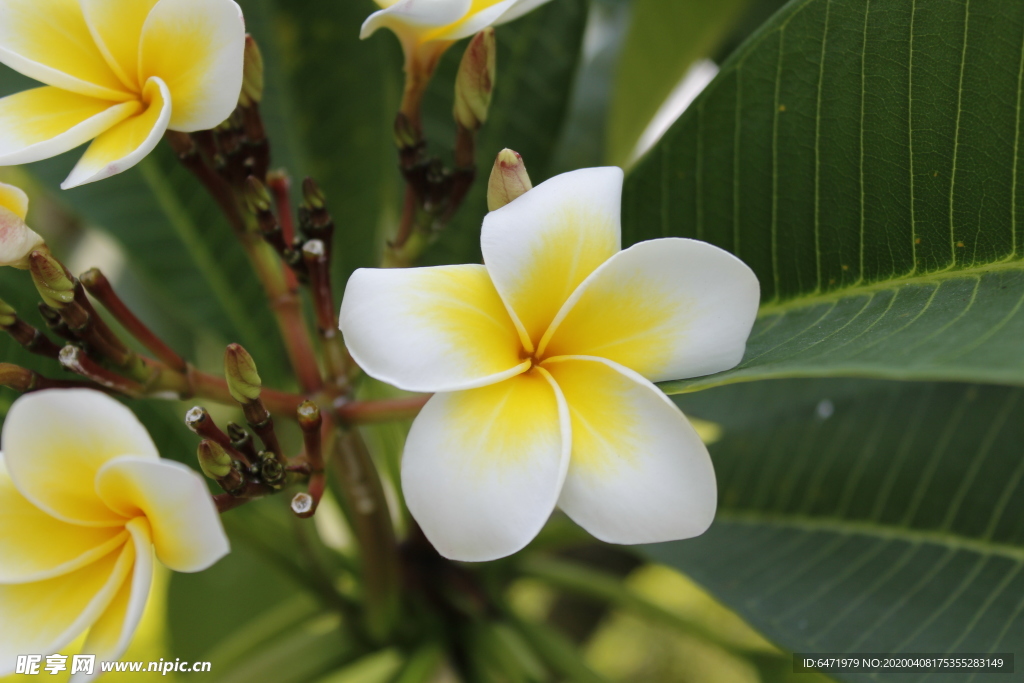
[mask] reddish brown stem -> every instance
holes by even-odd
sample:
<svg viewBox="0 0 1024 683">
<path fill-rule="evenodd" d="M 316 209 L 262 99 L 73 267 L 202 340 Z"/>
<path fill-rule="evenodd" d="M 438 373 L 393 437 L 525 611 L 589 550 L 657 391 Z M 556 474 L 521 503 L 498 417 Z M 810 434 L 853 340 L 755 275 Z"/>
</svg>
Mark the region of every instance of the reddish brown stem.
<svg viewBox="0 0 1024 683">
<path fill-rule="evenodd" d="M 68 344 L 60 351 L 59 360 L 63 366 L 107 388 L 134 398 L 140 398 L 144 393 L 144 387 L 140 384 L 117 374 L 93 361 L 82 349 Z"/>
<path fill-rule="evenodd" d="M 295 238 L 295 230 L 290 199 L 290 180 L 284 172 L 275 171 L 267 174 L 267 185 L 273 195 L 276 211 L 286 244 L 292 245 Z"/>
<path fill-rule="evenodd" d="M 55 359 L 58 357 L 61 348 L 38 329 L 16 317 L 11 324 L 3 327 L 3 330 L 28 351 L 36 354 Z"/>
<path fill-rule="evenodd" d="M 333 412 L 340 422 L 347 425 L 366 424 L 406 419 L 410 419 L 416 416 L 430 398 L 430 393 L 416 396 L 388 399 L 346 402 L 342 399 L 336 402 Z"/>
<path fill-rule="evenodd" d="M 184 373 L 187 369 L 187 363 L 144 324 L 127 306 L 118 296 L 107 279 L 99 269 L 93 268 L 82 275 L 80 279 L 83 285 L 126 330 L 147 349 L 174 371 Z"/>
</svg>

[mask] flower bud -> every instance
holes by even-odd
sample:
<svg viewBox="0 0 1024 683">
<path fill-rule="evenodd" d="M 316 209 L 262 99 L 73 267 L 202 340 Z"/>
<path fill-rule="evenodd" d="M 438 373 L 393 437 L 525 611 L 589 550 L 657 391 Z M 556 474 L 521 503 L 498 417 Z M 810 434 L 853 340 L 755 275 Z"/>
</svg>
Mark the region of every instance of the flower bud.
<svg viewBox="0 0 1024 683">
<path fill-rule="evenodd" d="M 257 215 L 263 212 L 268 212 L 271 210 L 273 199 L 269 190 L 264 183 L 254 176 L 250 176 L 246 179 L 243 194 L 243 198 L 250 212 Z"/>
<path fill-rule="evenodd" d="M 198 446 L 197 455 L 201 469 L 209 478 L 218 480 L 228 476 L 233 468 L 232 458 L 225 449 L 215 442 L 210 440 L 202 440 Z"/>
<path fill-rule="evenodd" d="M 58 260 L 47 251 L 41 250 L 34 250 L 28 256 L 28 263 L 34 283 L 44 303 L 54 309 L 60 310 L 68 304 L 73 301 L 75 285 L 71 275 Z"/>
<path fill-rule="evenodd" d="M 34 251 L 47 249 L 43 238 L 26 225 L 22 217 L 10 209 L 0 206 L 0 265 L 10 266 L 21 269 L 29 268 L 29 255 Z"/>
<path fill-rule="evenodd" d="M 22 393 L 32 390 L 34 387 L 36 378 L 35 373 L 19 366 L 8 363 L 0 363 L 0 386 L 8 387 Z"/>
<path fill-rule="evenodd" d="M 456 80 L 455 93 L 454 118 L 459 125 L 470 130 L 477 130 L 486 122 L 491 101 L 496 72 L 496 47 L 495 32 L 491 26 L 476 34 L 469 44 L 462 58 Z"/>
<path fill-rule="evenodd" d="M 0 327 L 7 327 L 14 324 L 17 319 L 17 313 L 15 309 L 1 299 L 0 301 Z"/>
<path fill-rule="evenodd" d="M 325 197 L 323 192 L 319 185 L 311 178 L 307 177 L 303 181 L 302 185 L 303 199 L 310 209 L 317 210 L 321 210 L 325 208 Z"/>
<path fill-rule="evenodd" d="M 248 107 L 261 101 L 264 87 L 264 65 L 262 55 L 258 45 L 251 35 L 246 35 L 244 54 L 243 81 L 242 88 L 239 99 L 239 106 Z"/>
<path fill-rule="evenodd" d="M 262 383 L 255 364 L 250 354 L 240 344 L 231 344 L 226 347 L 224 362 L 225 366 L 225 374 L 229 391 L 234 399 L 241 404 L 248 404 L 259 399 L 262 387 Z"/>
<path fill-rule="evenodd" d="M 497 156 L 488 182 L 487 195 L 488 210 L 493 211 L 506 205 L 527 192 L 533 187 L 521 156 L 515 151 L 508 149 L 503 149 Z"/>
</svg>

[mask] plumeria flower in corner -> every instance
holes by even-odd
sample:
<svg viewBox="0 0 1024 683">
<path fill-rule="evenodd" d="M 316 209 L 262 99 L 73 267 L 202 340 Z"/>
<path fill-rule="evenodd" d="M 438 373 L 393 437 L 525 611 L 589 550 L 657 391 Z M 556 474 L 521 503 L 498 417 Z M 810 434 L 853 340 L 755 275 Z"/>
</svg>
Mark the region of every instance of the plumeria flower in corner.
<svg viewBox="0 0 1024 683">
<path fill-rule="evenodd" d="M 731 368 L 741 360 L 759 303 L 759 284 L 753 272 L 735 256 L 704 242 L 675 238 L 651 240 L 620 250 L 621 169 L 597 168 L 570 172 L 548 180 L 486 216 L 482 229 L 483 264 L 395 270 L 361 269 L 350 278 L 341 309 L 340 326 L 351 354 L 369 375 L 406 390 L 435 393 L 417 417 L 408 436 L 402 463 L 402 485 L 410 511 L 439 552 L 452 560 L 483 561 L 506 556 L 524 547 L 541 529 L 556 506 L 600 540 L 622 544 L 668 541 L 700 535 L 714 519 L 717 497 L 714 473 L 708 451 L 687 419 L 653 382 L 706 375 Z"/>
<path fill-rule="evenodd" d="M 59 389 L 26 394 L 12 404 L 3 426 L 0 462 L 0 624 L 0 677 L 14 672 L 18 655 L 57 652 L 88 630 L 82 650 L 103 661 L 116 659 L 125 651 L 140 620 L 150 589 L 154 556 L 172 570 L 191 572 L 205 569 L 229 552 L 229 545 L 214 504 L 203 479 L 186 466 L 160 458 L 148 433 L 130 410 L 109 396 L 89 389 Z M 73 682 L 87 679 L 78 673 Z"/>
<path fill-rule="evenodd" d="M 190 132 L 212 128 L 223 122 L 235 108 L 241 90 L 245 31 L 241 10 L 233 0 L 0 0 L 0 62 L 46 85 L 0 99 L 0 165 L 24 164 L 52 157 L 93 140 L 61 187 L 67 189 L 106 178 L 132 167 L 153 150 L 167 130 Z"/>
<path fill-rule="evenodd" d="M 0 183 L 0 266 L 11 266 L 21 269 L 28 269 L 28 257 L 34 250 L 45 249 L 45 241 L 25 223 L 29 204 L 29 200 L 25 192 L 16 186 Z"/>
</svg>

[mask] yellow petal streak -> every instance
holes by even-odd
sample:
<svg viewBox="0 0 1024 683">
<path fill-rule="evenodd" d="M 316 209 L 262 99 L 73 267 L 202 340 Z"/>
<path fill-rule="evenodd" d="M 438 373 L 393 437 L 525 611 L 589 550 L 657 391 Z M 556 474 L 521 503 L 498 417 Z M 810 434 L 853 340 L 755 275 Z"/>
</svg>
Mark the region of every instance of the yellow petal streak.
<svg viewBox="0 0 1024 683">
<path fill-rule="evenodd" d="M 158 0 L 132 0 L 128 2 L 121 0 L 82 0 L 81 4 L 87 24 L 98 47 L 109 65 L 128 88 L 140 92 L 145 81 L 140 81 L 138 73 L 139 47 L 143 26 L 147 17 Z"/>
<path fill-rule="evenodd" d="M 5 658 L 28 653 L 51 653 L 65 646 L 96 620 L 112 601 L 132 569 L 135 557 L 135 548 L 129 543 L 104 557 L 75 571 L 55 578 L 26 584 L 0 585 L 0 654 Z"/>
<path fill-rule="evenodd" d="M 95 43 L 83 16 L 78 0 L 3 0 L 3 24 L 0 28 L 0 60 L 31 78 L 81 94 L 102 97 L 113 100 L 126 100 L 132 96 L 107 63 Z"/>
<path fill-rule="evenodd" d="M 571 468 L 575 471 L 584 471 L 587 475 L 605 478 L 614 477 L 619 470 L 643 455 L 644 434 L 642 417 L 636 413 L 634 403 L 624 398 L 636 390 L 633 381 L 599 362 L 575 360 L 552 360 L 543 364 L 561 389 L 568 405 L 572 428 Z"/>
<path fill-rule="evenodd" d="M 622 273 L 617 277 L 595 277 L 578 294 L 578 298 L 564 314 L 564 318 L 555 325 L 541 345 L 541 353 L 548 358 L 564 355 L 584 355 L 601 357 L 617 362 L 647 377 L 654 376 L 670 361 L 674 346 L 686 332 L 679 327 L 689 303 L 679 293 L 660 288 L 657 281 L 640 272 Z"/>
<path fill-rule="evenodd" d="M 126 541 L 128 534 L 123 529 L 115 527 L 82 527 L 57 520 L 36 508 L 17 491 L 1 465 L 0 468 L 0 583 L 19 583 L 38 580 L 67 573 L 108 554 Z"/>
<path fill-rule="evenodd" d="M 456 30 L 467 22 L 476 14 L 497 4 L 504 0 L 472 0 L 470 8 L 464 16 L 459 20 L 447 25 L 439 27 L 423 34 L 419 39 L 419 42 L 424 43 L 438 38 Z"/>
<path fill-rule="evenodd" d="M 607 226 L 609 217 L 589 212 L 585 208 L 566 206 L 542 220 L 551 220 L 555 225 L 544 233 L 534 246 L 530 258 L 524 260 L 524 267 L 518 279 L 507 294 L 509 302 L 533 343 L 536 346 L 564 303 L 587 276 L 618 251 L 617 230 Z"/>
<path fill-rule="evenodd" d="M 32 145 L 53 141 L 53 149 L 29 159 L 16 158 L 8 163 L 28 162 L 65 152 L 81 144 L 142 109 L 138 102 L 113 103 L 109 101 L 72 93 L 53 87 L 42 87 L 28 90 L 0 99 L 0 157 L 13 154 Z M 60 136 L 65 136 L 67 141 L 54 140 Z"/>
<path fill-rule="evenodd" d="M 10 211 L 23 220 L 26 218 L 29 204 L 28 198 L 25 192 L 18 187 L 0 182 L 0 207 Z"/>
</svg>

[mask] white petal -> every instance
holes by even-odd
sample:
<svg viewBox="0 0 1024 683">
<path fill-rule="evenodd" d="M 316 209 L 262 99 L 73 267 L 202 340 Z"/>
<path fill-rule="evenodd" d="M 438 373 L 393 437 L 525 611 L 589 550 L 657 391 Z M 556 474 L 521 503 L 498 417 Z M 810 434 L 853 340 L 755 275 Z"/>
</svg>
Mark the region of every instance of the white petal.
<svg viewBox="0 0 1024 683">
<path fill-rule="evenodd" d="M 520 0 L 515 5 L 501 16 L 499 20 L 495 22 L 495 26 L 507 23 L 516 19 L 544 4 L 551 0 Z"/>
<path fill-rule="evenodd" d="M 109 66 L 93 40 L 85 21 L 78 0 L 0 0 L 0 62 L 37 81 L 72 92 L 113 101 L 122 101 L 134 98 L 134 94 L 126 88 Z"/>
<path fill-rule="evenodd" d="M 158 558 L 163 564 L 176 571 L 193 572 L 206 569 L 230 551 L 220 518 L 204 480 L 193 470 L 178 462 L 125 456 L 107 462 L 96 474 L 96 491 L 109 507 L 128 518 L 145 517 L 152 529 L 153 544 Z"/>
<path fill-rule="evenodd" d="M 43 238 L 26 225 L 24 221 L 16 214 L 0 206 L 0 266 L 11 266 L 22 269 L 28 269 L 28 256 L 44 244 Z"/>
<path fill-rule="evenodd" d="M 484 261 L 499 293 L 532 342 L 534 349 L 560 309 L 580 283 L 620 249 L 620 206 L 623 175 L 621 169 L 610 167 L 577 170 L 554 177 L 534 188 L 504 207 L 490 213 L 484 218 L 481 239 Z"/>
<path fill-rule="evenodd" d="M 65 647 L 100 617 L 130 575 L 135 561 L 134 544 L 126 543 L 120 549 L 75 571 L 55 578 L 26 584 L 0 585 L 0 665 L 0 677 L 14 672 L 18 654 L 52 654 Z"/>
<path fill-rule="evenodd" d="M 149 526 L 145 519 L 139 517 L 127 524 L 135 551 L 135 561 L 130 580 L 125 581 L 118 593 L 103 613 L 91 627 L 82 649 L 84 653 L 95 654 L 97 661 L 114 661 L 119 659 L 127 649 L 142 617 L 151 588 L 154 569 L 153 560 L 153 549 Z M 71 683 L 81 683 L 96 678 L 100 673 L 98 665 L 91 676 L 81 672 L 71 678 Z"/>
<path fill-rule="evenodd" d="M 713 520 L 718 499 L 714 471 L 707 449 L 684 415 L 658 388 L 636 373 L 603 359 L 564 358 L 544 362 L 563 392 L 571 414 L 573 439 L 571 464 L 558 504 L 573 520 L 600 540 L 621 544 L 651 543 L 692 537 L 703 533 Z"/>
<path fill-rule="evenodd" d="M 565 476 L 571 437 L 564 401 L 545 371 L 538 369 L 495 385 L 461 392 L 438 394 L 431 398 L 414 422 L 406 443 L 402 465 L 402 484 L 409 510 L 438 552 L 447 558 L 464 561 L 487 561 L 512 554 L 525 546 L 542 528 L 553 509 Z"/>
<path fill-rule="evenodd" d="M 26 193 L 21 189 L 16 186 L 0 182 L 0 207 L 5 208 L 24 220 L 27 216 L 29 204 L 29 199 Z"/>
<path fill-rule="evenodd" d="M 150 13 L 143 28 L 140 50 L 140 79 L 158 78 L 167 85 L 174 106 L 169 125 L 170 130 L 189 132 L 214 128 L 228 118 L 237 105 L 242 86 L 244 55 L 245 27 L 241 8 L 231 0 L 159 0 Z"/>
<path fill-rule="evenodd" d="M 712 245 L 695 240 L 668 238 L 638 243 L 609 260 L 583 283 L 561 310 L 541 345 L 541 353 L 547 357 L 562 355 L 590 355 L 609 359 L 634 370 L 653 382 L 705 375 L 729 369 L 740 362 L 759 304 L 759 284 L 752 270 L 736 257 Z"/>
<path fill-rule="evenodd" d="M 3 426 L 2 440 L 5 463 L 10 476 L 19 492 L 40 509 L 61 520 L 93 526 L 123 526 L 127 519 L 111 510 L 97 495 L 92 484 L 103 463 L 123 455 L 135 455 L 156 460 L 158 456 L 156 448 L 144 427 L 127 407 L 103 393 L 87 389 L 54 389 L 35 392 L 19 397 L 10 408 Z"/>
<path fill-rule="evenodd" d="M 521 359 L 519 337 L 483 265 L 463 265 L 426 268 L 357 270 L 348 281 L 341 308 L 340 326 L 350 353 L 360 366 L 372 377 L 410 391 L 450 391 L 487 385 L 525 371 L 530 363 Z"/>
<path fill-rule="evenodd" d="M 84 527 L 61 521 L 40 510 L 21 495 L 14 486 L 0 456 L 0 584 L 10 584 L 34 582 L 69 573 L 108 555 L 126 542 L 128 533 L 118 527 Z"/>
<path fill-rule="evenodd" d="M 60 186 L 63 190 L 104 179 L 133 167 L 157 146 L 167 129 L 172 113 L 172 105 L 166 84 L 158 78 L 151 78 L 146 84 L 144 96 L 147 103 L 146 109 L 122 121 L 97 137 L 87 149 L 68 177 Z"/>
<path fill-rule="evenodd" d="M 372 14 L 365 21 L 361 29 L 360 38 L 365 39 L 382 27 L 388 27 L 401 37 L 405 34 L 423 32 L 453 23 L 460 19 L 469 11 L 472 4 L 471 0 L 399 0 Z"/>
<path fill-rule="evenodd" d="M 142 110 L 142 105 L 136 101 L 117 103 L 73 93 L 53 87 L 48 86 L 24 91 L 0 99 L 0 165 L 26 164 L 59 155 L 85 143 Z"/>
</svg>

